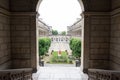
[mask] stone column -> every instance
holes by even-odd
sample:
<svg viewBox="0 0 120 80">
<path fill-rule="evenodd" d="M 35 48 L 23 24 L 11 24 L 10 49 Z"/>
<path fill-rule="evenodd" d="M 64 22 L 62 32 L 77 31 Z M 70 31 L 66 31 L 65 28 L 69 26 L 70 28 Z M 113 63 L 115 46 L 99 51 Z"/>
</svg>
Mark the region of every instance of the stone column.
<svg viewBox="0 0 120 80">
<path fill-rule="evenodd" d="M 36 59 L 38 55 L 37 51 L 36 36 L 37 38 L 36 31 L 36 12 L 12 12 L 11 19 L 11 37 L 12 41 L 11 45 L 12 49 L 12 62 L 13 62 L 12 64 L 13 68 L 31 68 L 29 67 L 33 68 L 33 71 L 36 71 L 37 69 L 37 59 Z"/>
<path fill-rule="evenodd" d="M 84 72 L 87 72 L 88 67 L 89 68 L 93 68 L 98 69 L 96 68 L 103 69 L 109 69 L 109 49 L 110 45 L 109 47 L 110 31 L 110 16 L 109 12 L 85 12 L 84 15 L 84 41 L 83 46 L 84 44 L 83 54 L 84 58 L 83 60 L 83 64 Z"/>
<path fill-rule="evenodd" d="M 0 6 L 1 6 L 0 9 L 0 70 L 5 69 L 11 68 L 11 59 L 12 61 L 11 56 L 11 45 L 10 30 L 10 12 L 3 7 L 1 5 L 8 6 L 4 4 L 5 2 L 7 4 L 8 1 L 6 0 L 4 1 L 0 1 Z"/>
</svg>

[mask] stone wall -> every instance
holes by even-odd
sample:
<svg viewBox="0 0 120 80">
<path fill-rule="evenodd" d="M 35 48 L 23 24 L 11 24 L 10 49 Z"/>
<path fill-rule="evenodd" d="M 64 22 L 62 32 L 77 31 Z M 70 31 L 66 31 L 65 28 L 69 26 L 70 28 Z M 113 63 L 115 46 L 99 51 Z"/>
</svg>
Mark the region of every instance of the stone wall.
<svg viewBox="0 0 120 80">
<path fill-rule="evenodd" d="M 36 32 L 37 34 L 36 29 L 36 8 L 38 0 L 10 0 L 10 4 L 11 18 L 11 40 L 12 44 L 11 42 L 12 52 L 11 50 L 12 58 L 12 64 L 13 68 L 26 68 L 30 67 L 34 69 L 35 72 L 37 68 L 37 44 L 36 39 L 37 37 Z"/>
<path fill-rule="evenodd" d="M 11 58 L 10 51 L 11 53 L 10 40 L 10 23 L 9 10 L 8 12 L 9 8 L 9 0 L 0 0 L 0 69 L 3 69 L 10 68 L 11 62 Z"/>
<path fill-rule="evenodd" d="M 110 39 L 109 41 L 110 37 L 110 16 L 102 15 L 104 16 L 91 16 L 91 21 L 90 25 L 91 23 L 90 32 L 91 35 L 90 36 L 90 68 L 94 68 L 107 69 L 109 68 L 109 45 Z"/>
<path fill-rule="evenodd" d="M 84 9 L 87 13 L 88 11 L 95 12 L 107 12 L 111 10 L 111 1 L 109 0 L 80 0 L 78 1 L 82 1 L 84 6 Z"/>
<path fill-rule="evenodd" d="M 9 10 L 9 0 L 0 0 L 0 8 L 7 10 Z"/>
<path fill-rule="evenodd" d="M 12 58 L 12 62 L 13 68 L 26 68 L 31 67 L 35 69 L 36 67 L 37 60 L 36 57 L 36 53 L 37 55 L 36 50 L 36 13 L 29 12 L 29 13 L 13 12 L 11 16 L 11 44 L 12 52 L 11 50 Z"/>
<path fill-rule="evenodd" d="M 118 8 L 120 8 L 120 0 L 111 0 L 112 7 L 111 5 L 112 10 L 114 10 Z"/>
<path fill-rule="evenodd" d="M 84 19 L 85 17 L 84 36 L 84 66 L 86 66 L 85 69 L 86 67 L 90 68 L 94 68 L 97 69 L 95 68 L 102 69 L 109 69 L 109 48 L 110 44 L 109 46 L 110 40 L 110 17 L 109 13 L 105 12 L 86 12 L 85 15 Z"/>
<path fill-rule="evenodd" d="M 110 48 L 110 68 L 116 70 L 120 70 L 120 8 L 117 7 L 120 7 L 120 0 L 112 0 L 112 8 L 114 10 L 110 13 L 112 13 L 111 18 L 111 33 Z"/>
</svg>

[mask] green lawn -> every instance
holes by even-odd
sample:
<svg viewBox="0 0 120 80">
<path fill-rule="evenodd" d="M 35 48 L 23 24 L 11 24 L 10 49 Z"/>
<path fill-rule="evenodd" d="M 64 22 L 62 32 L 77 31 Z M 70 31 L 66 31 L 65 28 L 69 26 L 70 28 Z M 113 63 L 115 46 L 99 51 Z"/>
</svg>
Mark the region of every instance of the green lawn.
<svg viewBox="0 0 120 80">
<path fill-rule="evenodd" d="M 58 56 L 58 51 L 54 51 L 52 54 L 52 57 L 50 59 L 50 63 L 53 64 L 64 64 L 62 63 L 67 64 L 71 63 L 69 59 L 68 60 L 68 56 L 66 52 L 65 51 L 61 51 L 61 56 Z"/>
</svg>

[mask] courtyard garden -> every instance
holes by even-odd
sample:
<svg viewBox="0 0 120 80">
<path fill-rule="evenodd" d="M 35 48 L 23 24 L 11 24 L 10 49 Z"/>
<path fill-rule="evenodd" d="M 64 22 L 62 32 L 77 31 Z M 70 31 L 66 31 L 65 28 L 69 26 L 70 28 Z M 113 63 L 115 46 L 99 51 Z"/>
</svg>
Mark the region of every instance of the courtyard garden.
<svg viewBox="0 0 120 80">
<path fill-rule="evenodd" d="M 39 51 L 40 61 L 43 61 L 46 65 L 46 63 L 49 64 L 75 64 L 76 62 L 76 60 L 81 61 L 80 59 L 81 55 L 81 43 L 80 39 L 75 38 L 71 38 L 69 43 L 51 43 L 51 39 L 49 38 L 43 38 L 39 39 Z M 78 63 L 80 63 L 79 61 Z"/>
</svg>

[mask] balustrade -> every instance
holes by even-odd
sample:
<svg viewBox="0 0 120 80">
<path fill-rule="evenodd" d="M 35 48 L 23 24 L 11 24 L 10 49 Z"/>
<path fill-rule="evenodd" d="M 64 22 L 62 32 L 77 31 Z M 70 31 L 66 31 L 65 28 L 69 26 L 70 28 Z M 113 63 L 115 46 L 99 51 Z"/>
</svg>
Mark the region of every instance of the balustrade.
<svg viewBox="0 0 120 80">
<path fill-rule="evenodd" d="M 89 80 L 120 80 L 120 71 L 107 70 L 95 69 L 89 69 L 88 72 Z"/>
<path fill-rule="evenodd" d="M 22 69 L 16 69 L 4 70 L 0 70 L 0 80 L 32 80 L 32 69 L 30 68 L 26 68 Z"/>
</svg>

